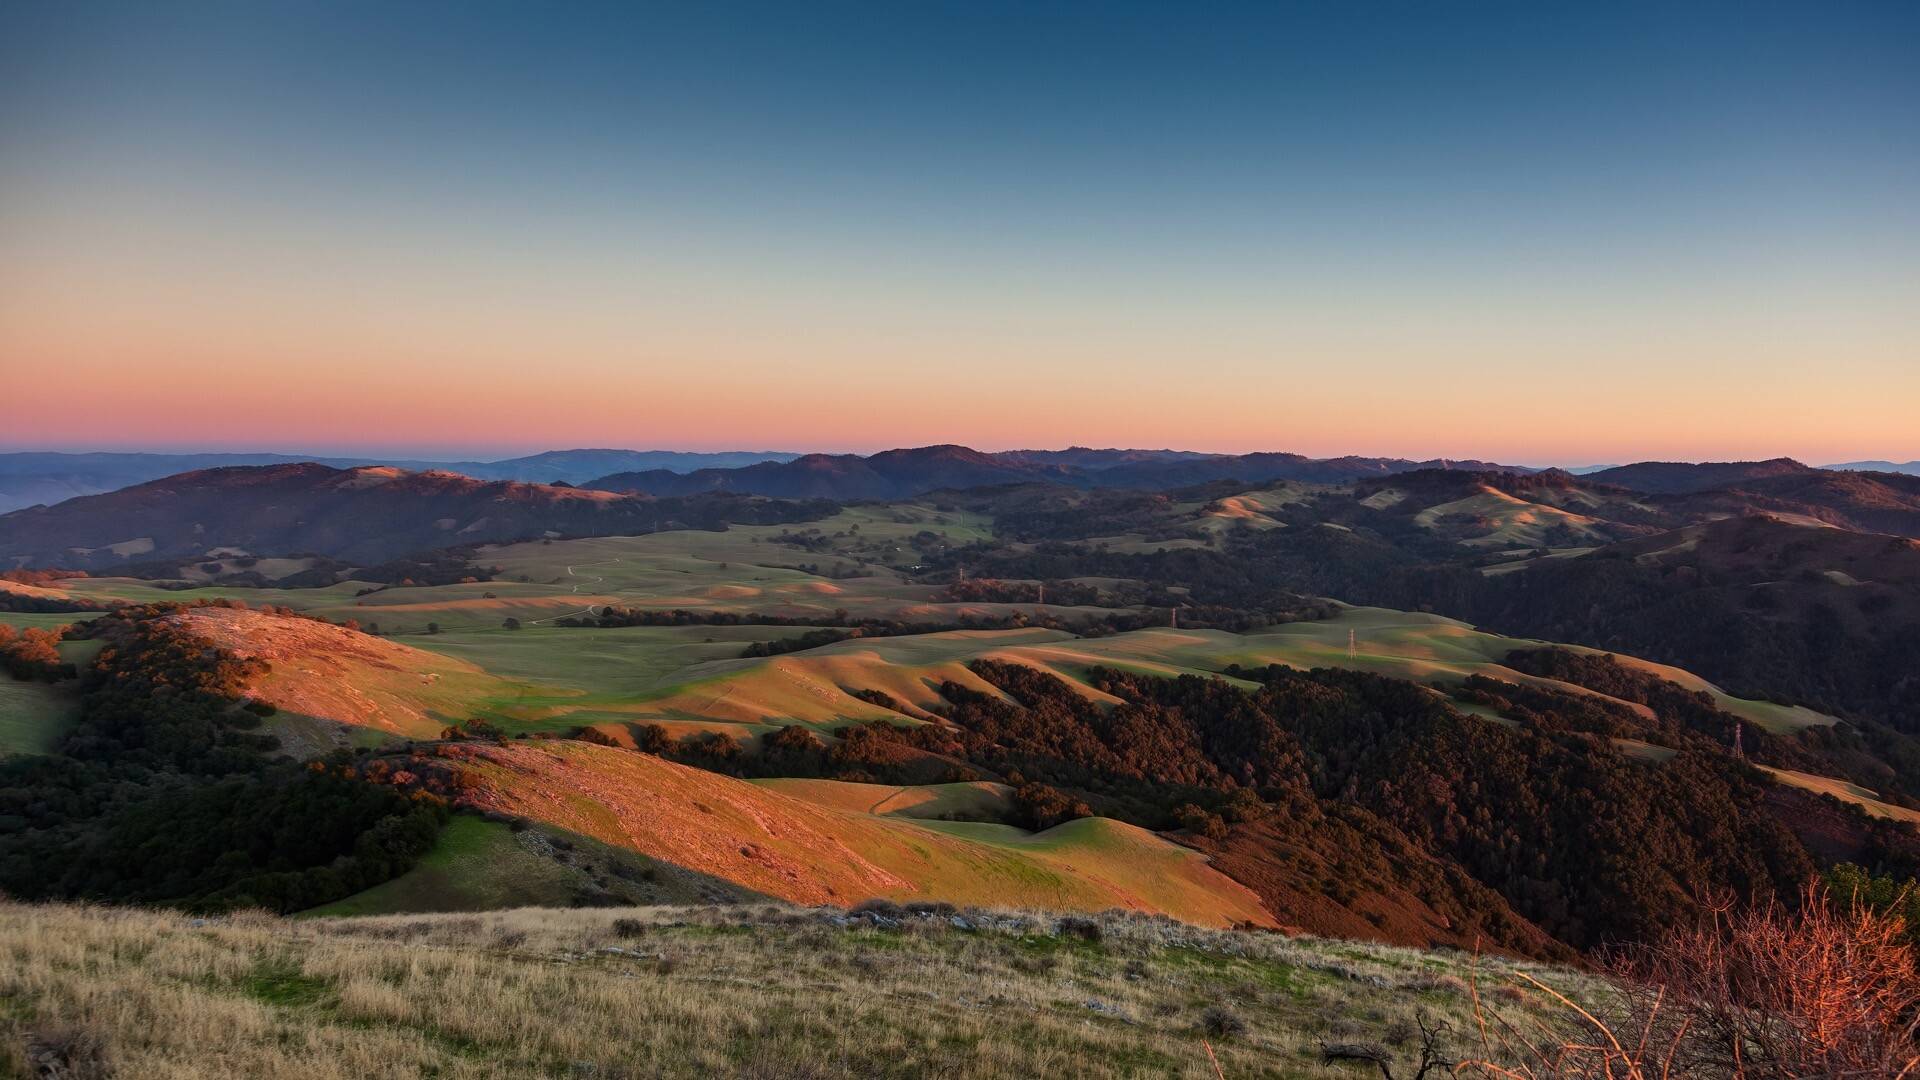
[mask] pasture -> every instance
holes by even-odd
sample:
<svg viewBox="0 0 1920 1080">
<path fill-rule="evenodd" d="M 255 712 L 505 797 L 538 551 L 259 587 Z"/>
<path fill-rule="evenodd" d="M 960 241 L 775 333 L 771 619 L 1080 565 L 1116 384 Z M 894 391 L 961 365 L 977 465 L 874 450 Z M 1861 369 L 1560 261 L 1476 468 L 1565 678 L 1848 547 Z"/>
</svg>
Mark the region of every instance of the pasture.
<svg viewBox="0 0 1920 1080">
<path fill-rule="evenodd" d="M 57 685 L 34 681 L 15 680 L 0 672 L 0 757 L 16 754 L 39 754 L 51 752 L 72 722 L 78 707 L 77 689 L 72 682 Z"/>
<path fill-rule="evenodd" d="M 208 920 L 166 910 L 0 905 L 0 947 L 9 957 L 9 1009 L 0 1014 L 0 1073 L 30 1075 L 24 1045 L 39 1038 L 82 1036 L 119 1075 L 195 1080 L 244 1076 L 337 1080 L 342 1077 L 723 1076 L 1066 1078 L 1356 1077 L 1353 1067 L 1321 1063 L 1324 1041 L 1377 1042 L 1392 1048 L 1395 1068 L 1411 1074 L 1417 1016 L 1447 1023 L 1449 1050 L 1464 1057 L 1477 1049 L 1470 979 L 1510 1022 L 1549 1040 L 1574 1032 L 1571 1015 L 1537 995 L 1514 990 L 1523 970 L 1592 1007 L 1608 1002 L 1603 983 L 1579 972 L 1482 956 L 1204 929 L 1114 913 L 1071 925 L 1051 914 L 976 911 L 912 919 L 897 930 L 785 905 L 526 910 L 365 918 L 283 919 L 252 913 Z"/>
<path fill-rule="evenodd" d="M 1274 924 L 1254 894 L 1211 867 L 1205 856 L 1145 830 L 1108 819 L 1080 819 L 1034 835 L 1003 825 L 933 821 L 859 811 L 796 798 L 772 788 L 680 765 L 655 757 L 574 741 L 464 747 L 462 767 L 480 779 L 469 795 L 479 806 L 578 834 L 769 896 L 803 904 L 849 903 L 870 897 L 1087 911 L 1117 908 L 1160 913 L 1204 925 Z"/>
</svg>

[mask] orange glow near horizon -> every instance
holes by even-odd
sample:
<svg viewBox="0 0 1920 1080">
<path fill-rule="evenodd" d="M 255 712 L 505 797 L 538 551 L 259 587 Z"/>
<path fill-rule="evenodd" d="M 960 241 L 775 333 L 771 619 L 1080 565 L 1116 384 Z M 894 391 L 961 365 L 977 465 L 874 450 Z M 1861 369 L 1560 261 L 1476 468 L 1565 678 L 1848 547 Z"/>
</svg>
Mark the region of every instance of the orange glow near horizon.
<svg viewBox="0 0 1920 1080">
<path fill-rule="evenodd" d="M 0 241 L 0 448 L 193 448 L 436 457 L 580 447 L 863 451 L 952 441 L 987 449 L 1089 445 L 1485 459 L 1526 465 L 1794 456 L 1810 462 L 1920 458 L 1920 123 L 1913 12 L 1799 9 L 1740 19 L 1550 9 L 1480 13 L 1278 5 L 1188 19 L 1158 5 L 1085 13 L 927 5 L 881 17 L 779 7 L 587 5 L 566 10 L 428 5 L 0 6 Z"/>
<path fill-rule="evenodd" d="M 1920 457 L 1920 338 L 1885 315 L 1789 304 L 1772 310 L 1701 287 L 1678 299 L 1569 307 L 1520 284 L 1501 298 L 1452 288 L 1418 296 L 1401 283 L 1363 305 L 1330 288 L 1298 298 L 1292 285 L 1201 297 L 1155 282 L 1071 283 L 1043 304 L 966 281 L 952 285 L 865 275 L 858 289 L 759 279 L 748 264 L 682 273 L 648 264 L 575 266 L 535 253 L 516 268 L 436 273 L 383 261 L 384 247 L 334 252 L 315 238 L 310 259 L 285 263 L 247 251 L 200 252 L 172 272 L 114 245 L 71 246 L 0 266 L 0 361 L 28 377 L 10 380 L 7 447 L 176 447 L 351 452 L 354 447 L 516 451 L 584 446 L 861 451 L 953 441 L 986 449 L 1087 445 L 1481 458 L 1527 464 L 1796 456 L 1813 462 Z"/>
<path fill-rule="evenodd" d="M 1087 273 L 1082 262 L 1042 259 L 1006 238 L 934 263 L 919 254 L 934 236 L 803 238 L 778 246 L 744 226 L 682 235 L 650 221 L 585 222 L 565 231 L 503 211 L 480 230 L 461 214 L 343 216 L 322 203 L 299 215 L 243 194 L 24 190 L 0 221 L 0 367 L 39 376 L 10 379 L 5 444 L 24 447 L 185 447 L 436 454 L 593 446 L 858 451 L 953 441 L 986 449 L 1089 445 L 1485 459 L 1528 464 L 1795 456 L 1812 462 L 1920 458 L 1920 329 L 1911 317 L 1912 272 L 1892 260 L 1830 271 L 1814 251 L 1779 252 L 1749 275 L 1676 256 L 1654 266 L 1621 252 L 1547 275 L 1479 259 L 1454 266 L 1409 260 L 1377 267 L 1263 254 L 1199 275 L 1146 260 Z"/>
</svg>

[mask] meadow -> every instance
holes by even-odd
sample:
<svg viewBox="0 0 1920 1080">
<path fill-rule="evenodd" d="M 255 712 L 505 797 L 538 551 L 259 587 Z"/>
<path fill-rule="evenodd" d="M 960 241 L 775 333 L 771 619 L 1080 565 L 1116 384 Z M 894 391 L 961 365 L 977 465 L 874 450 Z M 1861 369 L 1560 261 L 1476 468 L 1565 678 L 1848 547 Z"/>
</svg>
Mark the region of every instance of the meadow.
<svg viewBox="0 0 1920 1080">
<path fill-rule="evenodd" d="M 1587 1001 L 1605 1000 L 1602 984 L 1574 971 L 1460 954 L 1192 928 L 1175 922 L 1114 914 L 1079 921 L 1028 912 L 937 909 L 869 918 L 777 905 L 498 911 L 484 914 L 287 920 L 251 913 L 207 920 L 159 910 L 0 905 L 0 1068 L 16 1075 L 55 1060 L 73 1077 L 135 1076 L 165 1080 L 267 1075 L 297 1080 L 423 1077 L 919 1077 L 1354 1077 L 1353 1066 L 1324 1064 L 1323 1044 L 1368 1044 L 1411 1075 L 1423 1023 L 1440 1028 L 1441 1049 L 1466 1057 L 1478 1049 L 1472 991 L 1539 1037 L 1573 1030 L 1570 1015 L 1518 983 L 1522 971 Z"/>
<path fill-rule="evenodd" d="M 745 658 L 746 649 L 795 637 L 803 628 L 773 625 L 560 627 L 553 620 L 606 605 L 719 612 L 954 621 L 964 614 L 1034 613 L 1035 604 L 946 603 L 909 576 L 923 532 L 960 544 L 992 535 L 988 518 L 919 504 L 854 507 L 805 530 L 773 526 L 523 543 L 481 549 L 475 562 L 502 567 L 497 580 L 448 585 L 380 587 L 352 580 L 317 589 L 170 588 L 124 579 L 80 579 L 59 583 L 69 595 L 134 601 L 239 598 L 257 610 L 202 609 L 191 617 L 215 641 L 272 665 L 250 692 L 276 709 L 267 726 L 296 755 L 438 737 L 445 728 L 480 720 L 510 735 L 568 734 L 589 726 L 615 745 L 632 746 L 639 725 L 659 724 L 673 737 L 720 731 L 749 744 L 780 725 L 805 724 L 826 734 L 853 722 L 924 723 L 937 717 L 947 681 L 999 695 L 968 668 L 974 660 L 1010 661 L 1053 673 L 1091 698 L 1106 699 L 1086 682 L 1090 669 L 1217 677 L 1234 665 L 1350 668 L 1413 681 L 1444 695 L 1474 674 L 1588 695 L 1594 691 L 1506 668 L 1507 653 L 1544 643 L 1492 634 L 1441 616 L 1352 606 L 1320 620 L 1276 624 L 1245 633 L 1166 626 L 1091 638 L 1051 629 L 955 630 L 858 639 L 772 656 Z M 1271 922 L 1256 900 L 1184 847 L 1118 822 L 1095 820 L 1035 834 L 984 821 L 1007 813 L 1007 791 L 992 784 L 901 788 L 798 779 L 747 782 L 585 744 L 553 743 L 476 758 L 491 809 L 536 822 L 599 859 L 579 866 L 529 847 L 499 824 L 461 820 L 417 869 L 337 908 L 344 912 L 473 910 L 509 904 L 566 902 L 586 891 L 646 903 L 762 895 L 811 904 L 870 896 L 1081 910 L 1115 907 L 1164 912 L 1198 923 Z M 75 704 L 71 690 L 17 683 L 0 690 L 0 752 L 51 750 Z M 1623 656 L 1622 661 L 1713 695 L 1721 706 L 1773 732 L 1834 721 L 1810 710 L 1734 698 L 1688 672 Z M 1232 527 L 1282 528 L 1268 516 L 1300 496 L 1284 486 L 1174 510 Z M 1780 782 L 1830 794 L 1882 816 L 1906 816 L 1869 790 L 1812 774 L 1777 774 Z M 266 604 L 381 629 L 380 637 L 257 611 Z M 648 889 L 612 881 L 623 859 L 656 871 Z M 1621 749 L 1656 766 L 1673 755 L 1668 748 L 1636 742 Z M 10 616 L 25 625 L 61 625 L 81 616 Z M 1504 724 L 1484 707 L 1455 701 L 1462 710 Z M 891 707 L 856 694 L 885 692 Z"/>
<path fill-rule="evenodd" d="M 842 793 L 801 786 L 760 785 L 641 754 L 575 741 L 514 741 L 501 745 L 472 744 L 460 748 L 461 769 L 477 779 L 464 798 L 485 810 L 582 836 L 764 895 L 804 904 L 849 903 L 870 897 L 1089 912 L 1117 908 L 1169 915 L 1187 922 L 1217 926 L 1275 923 L 1252 892 L 1210 867 L 1205 856 L 1154 833 L 1110 819 L 1085 817 L 1036 834 L 994 823 L 939 821 L 846 806 Z M 895 792 L 904 802 L 926 801 Z M 934 791 L 931 800 L 953 797 Z"/>
<path fill-rule="evenodd" d="M 36 681 L 19 681 L 0 675 L 0 755 L 49 753 L 54 749 L 61 733 L 66 729 L 78 706 L 77 694 L 71 685 L 59 686 Z"/>
</svg>

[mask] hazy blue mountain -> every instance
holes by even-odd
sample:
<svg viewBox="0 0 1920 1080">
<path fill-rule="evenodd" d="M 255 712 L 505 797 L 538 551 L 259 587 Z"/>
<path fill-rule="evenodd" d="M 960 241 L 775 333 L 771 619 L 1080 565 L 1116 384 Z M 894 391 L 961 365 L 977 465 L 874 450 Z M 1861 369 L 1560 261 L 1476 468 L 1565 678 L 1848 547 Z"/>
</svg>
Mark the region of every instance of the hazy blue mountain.
<svg viewBox="0 0 1920 1080">
<path fill-rule="evenodd" d="M 1861 471 L 1901 473 L 1911 475 L 1920 475 L 1920 460 L 1897 463 L 1886 460 L 1866 460 L 1821 466 L 1825 469 L 1843 471 Z"/>
<path fill-rule="evenodd" d="M 659 469 L 678 473 L 707 468 L 734 468 L 761 462 L 791 461 L 798 454 L 769 451 L 712 452 L 642 451 L 618 449 L 571 449 L 492 461 L 445 461 L 376 456 L 360 457 L 266 453 L 22 452 L 0 454 L 0 513 L 37 504 L 49 505 L 77 496 L 101 493 L 181 473 L 219 467 L 314 462 L 340 468 L 368 465 L 388 465 L 413 470 L 441 469 L 487 480 L 580 483 L 615 472 Z"/>
</svg>

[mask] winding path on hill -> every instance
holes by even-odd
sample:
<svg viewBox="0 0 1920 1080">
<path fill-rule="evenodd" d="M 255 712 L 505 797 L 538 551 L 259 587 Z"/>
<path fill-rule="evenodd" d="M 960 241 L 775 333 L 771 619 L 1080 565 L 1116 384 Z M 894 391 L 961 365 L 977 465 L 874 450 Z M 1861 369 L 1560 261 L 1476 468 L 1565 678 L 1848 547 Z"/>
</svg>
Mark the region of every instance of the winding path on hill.
<svg viewBox="0 0 1920 1080">
<path fill-rule="evenodd" d="M 567 612 L 541 619 L 528 620 L 525 625 L 535 625 L 554 622 L 559 619 L 584 614 L 591 617 L 597 608 L 605 605 L 588 604 L 585 608 Z M 605 581 L 605 576 L 585 575 L 591 580 L 578 582 L 569 591 L 573 594 L 578 594 L 582 588 L 590 584 L 598 584 Z M 622 557 L 615 557 L 598 563 L 577 565 L 582 566 L 598 566 L 610 562 L 620 562 Z M 576 573 L 576 565 L 568 565 L 566 571 L 568 576 L 583 576 Z"/>
</svg>

